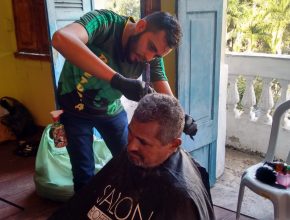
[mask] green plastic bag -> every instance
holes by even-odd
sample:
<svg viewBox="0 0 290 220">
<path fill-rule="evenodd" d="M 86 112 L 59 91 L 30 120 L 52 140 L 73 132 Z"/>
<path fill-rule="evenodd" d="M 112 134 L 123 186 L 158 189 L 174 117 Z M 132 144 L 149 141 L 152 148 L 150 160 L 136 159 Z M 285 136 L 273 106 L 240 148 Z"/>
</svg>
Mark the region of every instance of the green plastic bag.
<svg viewBox="0 0 290 220">
<path fill-rule="evenodd" d="M 51 138 L 49 134 L 51 128 L 51 124 L 45 128 L 43 133 L 37 154 L 36 159 L 34 180 L 37 194 L 43 197 L 48 198 L 52 200 L 59 201 L 67 201 L 74 193 L 73 187 L 71 165 L 68 153 L 66 147 L 58 148 L 55 147 L 54 142 Z M 95 172 L 97 173 L 112 157 L 111 153 L 102 139 L 95 138 L 93 144 L 95 164 Z"/>
</svg>

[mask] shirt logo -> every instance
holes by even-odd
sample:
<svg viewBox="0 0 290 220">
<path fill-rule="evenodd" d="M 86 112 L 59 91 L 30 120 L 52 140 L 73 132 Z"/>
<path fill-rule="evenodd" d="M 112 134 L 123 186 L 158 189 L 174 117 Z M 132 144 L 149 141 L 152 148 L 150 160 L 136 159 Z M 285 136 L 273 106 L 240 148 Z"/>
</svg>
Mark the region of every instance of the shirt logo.
<svg viewBox="0 0 290 220">
<path fill-rule="evenodd" d="M 109 217 L 99 209 L 95 206 L 94 205 L 90 211 L 89 211 L 87 215 L 89 219 L 96 220 L 111 220 L 111 218 Z"/>
<path fill-rule="evenodd" d="M 92 207 L 88 213 L 88 217 L 91 219 L 98 220 L 116 219 L 121 220 L 131 220 L 135 219 L 142 220 L 150 220 L 154 213 L 153 211 L 144 213 L 138 201 L 135 201 L 134 198 L 128 196 L 122 195 L 122 192 L 117 192 L 117 190 L 110 185 L 107 185 L 104 189 L 103 194 L 97 198 L 95 205 Z"/>
<path fill-rule="evenodd" d="M 81 78 L 79 83 L 78 83 L 76 87 L 77 93 L 79 97 L 80 101 L 80 103 L 76 104 L 74 107 L 76 110 L 81 111 L 85 108 L 82 98 L 83 98 L 84 86 L 92 76 L 92 75 L 86 72 L 85 72 Z M 99 57 L 103 62 L 107 64 L 108 62 L 108 60 L 102 52 L 99 56 Z"/>
</svg>

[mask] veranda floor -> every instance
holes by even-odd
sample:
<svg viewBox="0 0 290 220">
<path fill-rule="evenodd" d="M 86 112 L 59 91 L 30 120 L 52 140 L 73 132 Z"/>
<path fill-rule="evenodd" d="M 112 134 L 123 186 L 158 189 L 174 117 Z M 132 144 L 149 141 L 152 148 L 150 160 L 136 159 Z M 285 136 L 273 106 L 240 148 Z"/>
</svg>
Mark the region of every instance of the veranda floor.
<svg viewBox="0 0 290 220">
<path fill-rule="evenodd" d="M 22 157 L 18 156 L 13 153 L 16 147 L 15 143 L 11 142 L 9 143 L 4 143 L 0 144 L 0 219 L 13 219 L 17 220 L 36 219 L 46 219 L 55 210 L 62 204 L 55 202 L 40 197 L 36 194 L 33 180 L 35 157 Z M 214 206 L 217 220 L 231 220 L 235 219 L 235 212 L 234 212 L 223 207 Z M 241 220 L 254 219 L 243 215 Z M 19 206 L 21 208 L 18 208 L 6 202 L 11 202 Z"/>
</svg>

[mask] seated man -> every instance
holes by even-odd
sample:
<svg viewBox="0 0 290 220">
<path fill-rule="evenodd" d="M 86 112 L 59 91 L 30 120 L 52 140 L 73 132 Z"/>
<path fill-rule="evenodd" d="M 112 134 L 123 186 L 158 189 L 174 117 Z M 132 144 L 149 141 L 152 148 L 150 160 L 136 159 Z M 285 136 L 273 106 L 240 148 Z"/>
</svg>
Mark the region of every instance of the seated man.
<svg viewBox="0 0 290 220">
<path fill-rule="evenodd" d="M 129 126 L 128 147 L 121 154 L 115 157 L 98 173 L 93 178 L 84 188 L 74 195 L 70 201 L 50 217 L 50 219 L 115 219 L 172 220 L 215 219 L 210 197 L 203 183 L 200 172 L 191 157 L 180 147 L 181 143 L 181 136 L 184 125 L 184 113 L 177 99 L 171 96 L 156 93 L 144 96 L 140 101 Z"/>
</svg>

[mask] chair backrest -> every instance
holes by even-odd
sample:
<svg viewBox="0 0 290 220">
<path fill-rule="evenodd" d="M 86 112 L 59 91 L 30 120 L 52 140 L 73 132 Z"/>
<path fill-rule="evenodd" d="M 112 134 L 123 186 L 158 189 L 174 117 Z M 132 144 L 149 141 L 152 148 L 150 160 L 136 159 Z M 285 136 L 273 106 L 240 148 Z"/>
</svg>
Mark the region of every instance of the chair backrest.
<svg viewBox="0 0 290 220">
<path fill-rule="evenodd" d="M 273 161 L 275 153 L 276 145 L 279 132 L 280 122 L 282 116 L 289 108 L 290 110 L 290 100 L 288 100 L 278 106 L 275 111 L 273 115 L 273 119 L 272 126 L 271 130 L 269 143 L 268 148 L 264 161 Z M 290 154 L 289 154 L 287 159 L 287 163 L 289 163 L 290 161 Z"/>
</svg>

